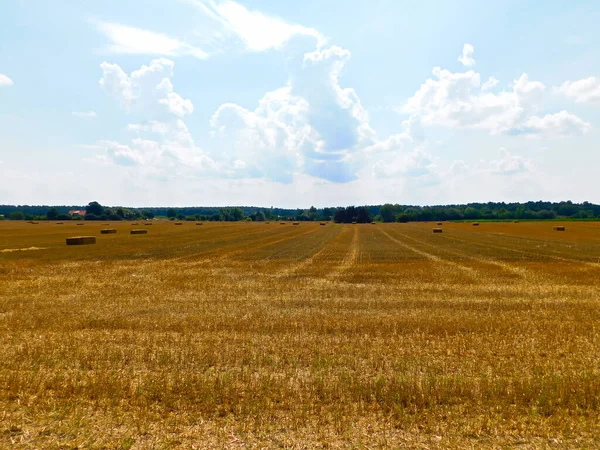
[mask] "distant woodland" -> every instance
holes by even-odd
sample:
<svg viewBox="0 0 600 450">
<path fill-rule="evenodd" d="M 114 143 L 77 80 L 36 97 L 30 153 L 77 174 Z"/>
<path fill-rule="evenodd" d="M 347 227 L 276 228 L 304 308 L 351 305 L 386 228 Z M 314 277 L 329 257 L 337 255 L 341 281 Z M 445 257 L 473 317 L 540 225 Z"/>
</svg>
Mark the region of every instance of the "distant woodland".
<svg viewBox="0 0 600 450">
<path fill-rule="evenodd" d="M 85 206 L 78 205 L 46 206 L 16 205 L 0 205 L 0 219 L 23 220 L 124 220 L 163 218 L 174 220 L 207 221 L 265 221 L 276 220 L 319 221 L 332 220 L 339 223 L 367 223 L 373 221 L 389 222 L 485 220 L 550 220 L 554 219 L 567 220 L 600 220 L 600 205 L 587 202 L 575 203 L 570 201 L 554 202 L 499 203 L 495 202 L 454 205 L 425 206 L 390 204 L 367 206 L 357 206 L 297 209 L 250 207 L 160 207 L 138 208 L 115 206 L 104 206 L 94 201 Z M 79 210 L 81 214 L 68 213 Z"/>
</svg>

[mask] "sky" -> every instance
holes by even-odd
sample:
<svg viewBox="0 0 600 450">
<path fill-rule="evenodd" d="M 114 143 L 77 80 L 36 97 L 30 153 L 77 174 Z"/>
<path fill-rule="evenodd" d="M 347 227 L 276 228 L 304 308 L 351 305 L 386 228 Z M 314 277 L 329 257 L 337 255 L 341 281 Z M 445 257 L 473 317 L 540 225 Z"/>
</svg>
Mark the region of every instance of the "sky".
<svg viewBox="0 0 600 450">
<path fill-rule="evenodd" d="M 85 0 L 78 1 L 6 0 L 0 6 L 0 204 L 86 204 L 93 200 L 105 205 L 148 206 L 212 206 L 245 205 L 297 208 L 392 203 L 429 205 L 495 201 L 600 201 L 600 1 L 583 1 L 339 0 L 306 1 L 260 0 Z"/>
</svg>

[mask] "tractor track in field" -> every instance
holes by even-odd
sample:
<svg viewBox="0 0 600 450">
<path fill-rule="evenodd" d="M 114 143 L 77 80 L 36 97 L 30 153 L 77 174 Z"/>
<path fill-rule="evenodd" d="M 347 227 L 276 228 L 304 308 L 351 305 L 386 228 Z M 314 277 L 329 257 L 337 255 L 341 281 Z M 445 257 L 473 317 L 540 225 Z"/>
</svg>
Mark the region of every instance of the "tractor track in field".
<svg viewBox="0 0 600 450">
<path fill-rule="evenodd" d="M 429 260 L 435 262 L 449 266 L 463 271 L 472 276 L 477 276 L 479 272 L 472 268 L 461 264 L 456 262 L 450 261 L 434 254 L 426 252 L 410 245 L 395 238 L 381 228 L 378 228 L 379 231 L 387 237 L 391 241 L 408 250 L 420 255 Z M 408 238 L 419 243 L 420 241 L 410 238 Z M 402 236 L 407 237 L 407 236 L 402 234 Z"/>
<path fill-rule="evenodd" d="M 170 262 L 179 261 L 191 260 L 195 263 L 211 261 L 216 261 L 224 259 L 247 250 L 247 246 L 253 243 L 253 242 L 259 244 L 266 242 L 265 244 L 254 247 L 255 249 L 264 247 L 285 240 L 289 237 L 304 235 L 306 233 L 296 234 L 294 229 L 279 234 L 274 235 L 268 235 L 269 231 L 262 231 L 258 233 L 253 233 L 246 236 L 243 236 L 251 238 L 247 241 L 239 242 L 239 245 L 233 245 L 228 247 L 232 250 L 223 251 L 223 248 L 216 246 L 207 250 L 169 259 Z M 285 237 L 275 241 L 268 240 L 276 236 Z M 213 254 L 218 254 L 218 257 L 214 258 L 209 257 Z M 204 257 L 200 260 L 198 260 L 199 257 Z"/>
<path fill-rule="evenodd" d="M 501 246 L 493 244 L 477 242 L 454 237 L 446 237 L 449 239 L 470 244 L 473 244 L 482 247 L 503 250 L 528 255 L 535 256 L 541 258 L 547 258 L 552 259 L 558 261 L 582 264 L 591 267 L 596 268 L 600 268 L 600 256 L 599 258 L 599 262 L 584 261 L 566 257 L 535 252 L 527 250 L 522 250 L 514 248 Z"/>
<path fill-rule="evenodd" d="M 214 262 L 218 262 L 227 260 L 236 255 L 244 253 L 248 251 L 252 251 L 275 245 L 281 242 L 287 241 L 294 238 L 299 237 L 305 236 L 316 232 L 319 228 L 313 228 L 309 230 L 301 233 L 294 233 L 295 230 L 290 233 L 285 233 L 282 237 L 278 239 L 265 242 L 260 245 L 254 245 L 249 248 L 245 247 L 219 254 L 217 257 L 211 257 L 202 259 L 204 260 L 199 260 L 198 263 Z M 301 243 L 297 244 L 301 246 Z"/>
<path fill-rule="evenodd" d="M 497 267 L 504 271 L 511 273 L 525 280 L 532 279 L 533 273 L 525 268 L 516 267 L 498 260 L 477 256 L 473 256 L 463 252 L 440 247 L 418 239 L 412 238 L 404 234 L 399 233 L 406 238 L 430 247 L 439 248 L 442 252 L 470 260 L 481 264 L 485 264 Z M 451 240 L 454 238 L 442 234 L 440 238 Z M 473 241 L 462 241 L 466 243 L 470 243 Z"/>
<path fill-rule="evenodd" d="M 338 279 L 347 271 L 355 265 L 359 260 L 360 253 L 359 236 L 359 227 L 354 227 L 352 239 L 341 263 L 333 268 L 330 272 L 325 275 L 325 278 L 333 281 Z"/>
<path fill-rule="evenodd" d="M 338 239 L 341 234 L 341 230 L 340 228 L 333 239 L 329 239 L 324 241 L 322 246 L 314 253 L 308 257 L 281 270 L 275 273 L 273 277 L 278 278 L 289 277 L 301 270 L 314 264 L 315 262 L 320 256 L 325 255 L 330 251 L 327 245 L 334 242 Z"/>
</svg>

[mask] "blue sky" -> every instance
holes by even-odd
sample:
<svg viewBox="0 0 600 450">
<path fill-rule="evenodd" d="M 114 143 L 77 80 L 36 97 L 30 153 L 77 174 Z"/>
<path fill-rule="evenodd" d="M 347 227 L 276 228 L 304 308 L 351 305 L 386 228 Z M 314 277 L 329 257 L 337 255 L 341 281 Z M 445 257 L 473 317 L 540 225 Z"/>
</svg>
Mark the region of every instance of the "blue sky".
<svg viewBox="0 0 600 450">
<path fill-rule="evenodd" d="M 83 204 L 93 200 L 109 205 L 248 205 L 298 207 L 394 202 L 416 204 L 462 203 L 471 201 L 584 200 L 599 202 L 600 52 L 600 4 L 596 2 L 522 1 L 375 1 L 329 0 L 320 2 L 200 0 L 176 0 L 47 2 L 39 0 L 12 0 L 0 5 L 0 203 L 33 204 Z"/>
</svg>

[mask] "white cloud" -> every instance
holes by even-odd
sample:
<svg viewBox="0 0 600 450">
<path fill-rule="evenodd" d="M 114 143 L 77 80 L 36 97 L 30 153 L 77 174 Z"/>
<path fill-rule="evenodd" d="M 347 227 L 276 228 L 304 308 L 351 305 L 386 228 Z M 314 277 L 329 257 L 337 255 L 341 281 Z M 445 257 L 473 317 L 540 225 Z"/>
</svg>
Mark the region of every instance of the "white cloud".
<svg viewBox="0 0 600 450">
<path fill-rule="evenodd" d="M 0 74 L 0 87 L 7 86 L 11 86 L 14 84 L 12 79 L 7 76 L 3 74 Z"/>
<path fill-rule="evenodd" d="M 434 125 L 452 128 L 465 128 L 482 129 L 492 134 L 505 133 L 516 135 L 542 136 L 551 138 L 568 136 L 583 133 L 589 130 L 591 125 L 578 117 L 566 111 L 546 115 L 542 117 L 534 114 L 542 108 L 545 87 L 540 81 L 531 81 L 525 73 L 512 83 L 512 90 L 493 93 L 488 91 L 498 84 L 498 80 L 492 76 L 482 86 L 479 73 L 472 71 L 454 73 L 437 67 L 433 69 L 434 79 L 428 79 L 403 107 L 403 112 L 418 116 L 424 125 Z M 591 83 L 588 81 L 574 86 L 566 84 L 560 89 L 570 93 L 586 91 L 589 95 Z"/>
<path fill-rule="evenodd" d="M 111 44 L 106 49 L 112 53 L 123 54 L 155 55 L 172 56 L 170 57 L 189 55 L 199 58 L 206 58 L 210 55 L 200 49 L 163 34 L 110 22 L 98 21 L 92 21 L 96 28 L 110 40 Z"/>
<path fill-rule="evenodd" d="M 535 81 L 529 81 L 527 74 L 522 74 L 520 78 L 514 81 L 512 91 L 504 91 L 497 93 L 484 92 L 481 87 L 480 74 L 471 70 L 466 72 L 453 73 L 447 70 L 436 67 L 432 70 L 436 79 L 428 79 L 403 107 L 403 111 L 420 116 L 423 124 L 444 126 L 454 128 L 473 128 L 486 130 L 493 134 L 509 131 L 522 122 L 527 115 L 541 106 L 541 95 L 546 88 L 542 83 Z"/>
<path fill-rule="evenodd" d="M 368 115 L 353 89 L 343 88 L 338 83 L 339 74 L 350 55 L 349 51 L 334 46 L 324 50 L 307 53 L 300 59 L 290 64 L 290 78 L 288 86 L 266 94 L 260 101 L 257 110 L 251 111 L 234 104 L 223 104 L 214 114 L 211 123 L 213 127 L 227 143 L 221 147 L 229 149 L 231 157 L 246 163 L 244 170 L 253 176 L 264 176 L 282 181 L 291 181 L 293 173 L 297 170 L 316 177 L 337 182 L 345 182 L 355 178 L 362 152 L 365 147 L 374 143 L 375 135 L 369 124 Z"/>
<path fill-rule="evenodd" d="M 500 82 L 496 78 L 492 76 L 482 85 L 482 91 L 487 91 L 492 89 Z"/>
<path fill-rule="evenodd" d="M 188 2 L 194 4 L 208 17 L 212 19 L 221 26 L 220 34 L 227 34 L 235 36 L 242 41 L 246 49 L 257 52 L 280 48 L 292 37 L 298 35 L 309 36 L 317 40 L 320 46 L 325 42 L 324 38 L 317 30 L 288 22 L 278 17 L 270 16 L 258 11 L 251 11 L 239 3 L 229 0 L 220 1 L 206 0 L 191 0 Z"/>
<path fill-rule="evenodd" d="M 229 175 L 243 177 L 259 177 L 282 182 L 291 182 L 295 170 L 300 164 L 300 154 L 304 146 L 315 139 L 306 123 L 306 114 L 308 107 L 305 100 L 291 95 L 289 88 L 282 88 L 266 94 L 253 112 L 235 104 L 222 104 L 210 119 L 218 141 L 218 146 L 224 149 L 229 160 L 233 161 L 234 171 Z"/>
<path fill-rule="evenodd" d="M 534 116 L 530 117 L 524 124 L 522 129 L 516 132 L 519 133 L 534 135 L 542 135 L 546 137 L 551 137 L 555 138 L 576 135 L 588 132 L 591 128 L 591 124 L 564 110 L 558 113 L 552 114 L 548 114 L 542 117 Z"/>
<path fill-rule="evenodd" d="M 96 112 L 94 111 L 80 112 L 74 111 L 76 112 L 72 112 L 72 115 L 76 117 L 83 118 L 96 118 L 97 116 Z"/>
<path fill-rule="evenodd" d="M 500 175 L 515 175 L 521 173 L 530 171 L 532 164 L 531 160 L 518 155 L 512 154 L 504 149 L 500 149 L 500 159 L 490 161 L 486 168 L 484 165 L 483 170 L 492 172 L 492 173 Z"/>
<path fill-rule="evenodd" d="M 119 99 L 123 108 L 129 111 L 133 109 L 152 115 L 158 109 L 181 117 L 193 113 L 193 105 L 191 101 L 182 98 L 179 94 L 175 93 L 170 78 L 173 74 L 174 61 L 162 58 L 152 61 L 149 66 L 144 65 L 139 69 L 128 75 L 116 64 L 102 63 L 101 66 L 103 73 L 100 83 L 108 93 Z"/>
<path fill-rule="evenodd" d="M 219 165 L 209 157 L 195 144 L 185 123 L 178 118 L 166 123 L 153 121 L 146 124 L 129 124 L 126 129 L 139 135 L 132 139 L 130 145 L 108 140 L 101 141 L 90 147 L 101 152 L 97 159 L 103 162 L 115 164 L 121 166 L 135 166 L 141 170 L 164 179 L 184 174 L 193 173 L 207 175 L 214 175 L 218 173 Z"/>
<path fill-rule="evenodd" d="M 574 81 L 567 81 L 559 88 L 559 92 L 579 103 L 596 102 L 600 102 L 600 77 L 590 77 L 585 79 Z"/>
<path fill-rule="evenodd" d="M 463 64 L 465 66 L 470 67 L 475 65 L 476 63 L 474 57 L 473 59 L 474 48 L 472 45 L 467 43 L 468 44 L 464 44 L 463 48 L 462 53 L 458 58 L 457 60 Z"/>
<path fill-rule="evenodd" d="M 376 177 L 382 178 L 399 177 L 397 176 L 416 178 L 420 177 L 425 180 L 430 184 L 433 180 L 438 178 L 436 172 L 436 159 L 427 151 L 423 148 L 417 146 L 413 151 L 405 153 L 400 153 L 392 160 L 379 160 L 373 167 L 373 171 Z"/>
</svg>

